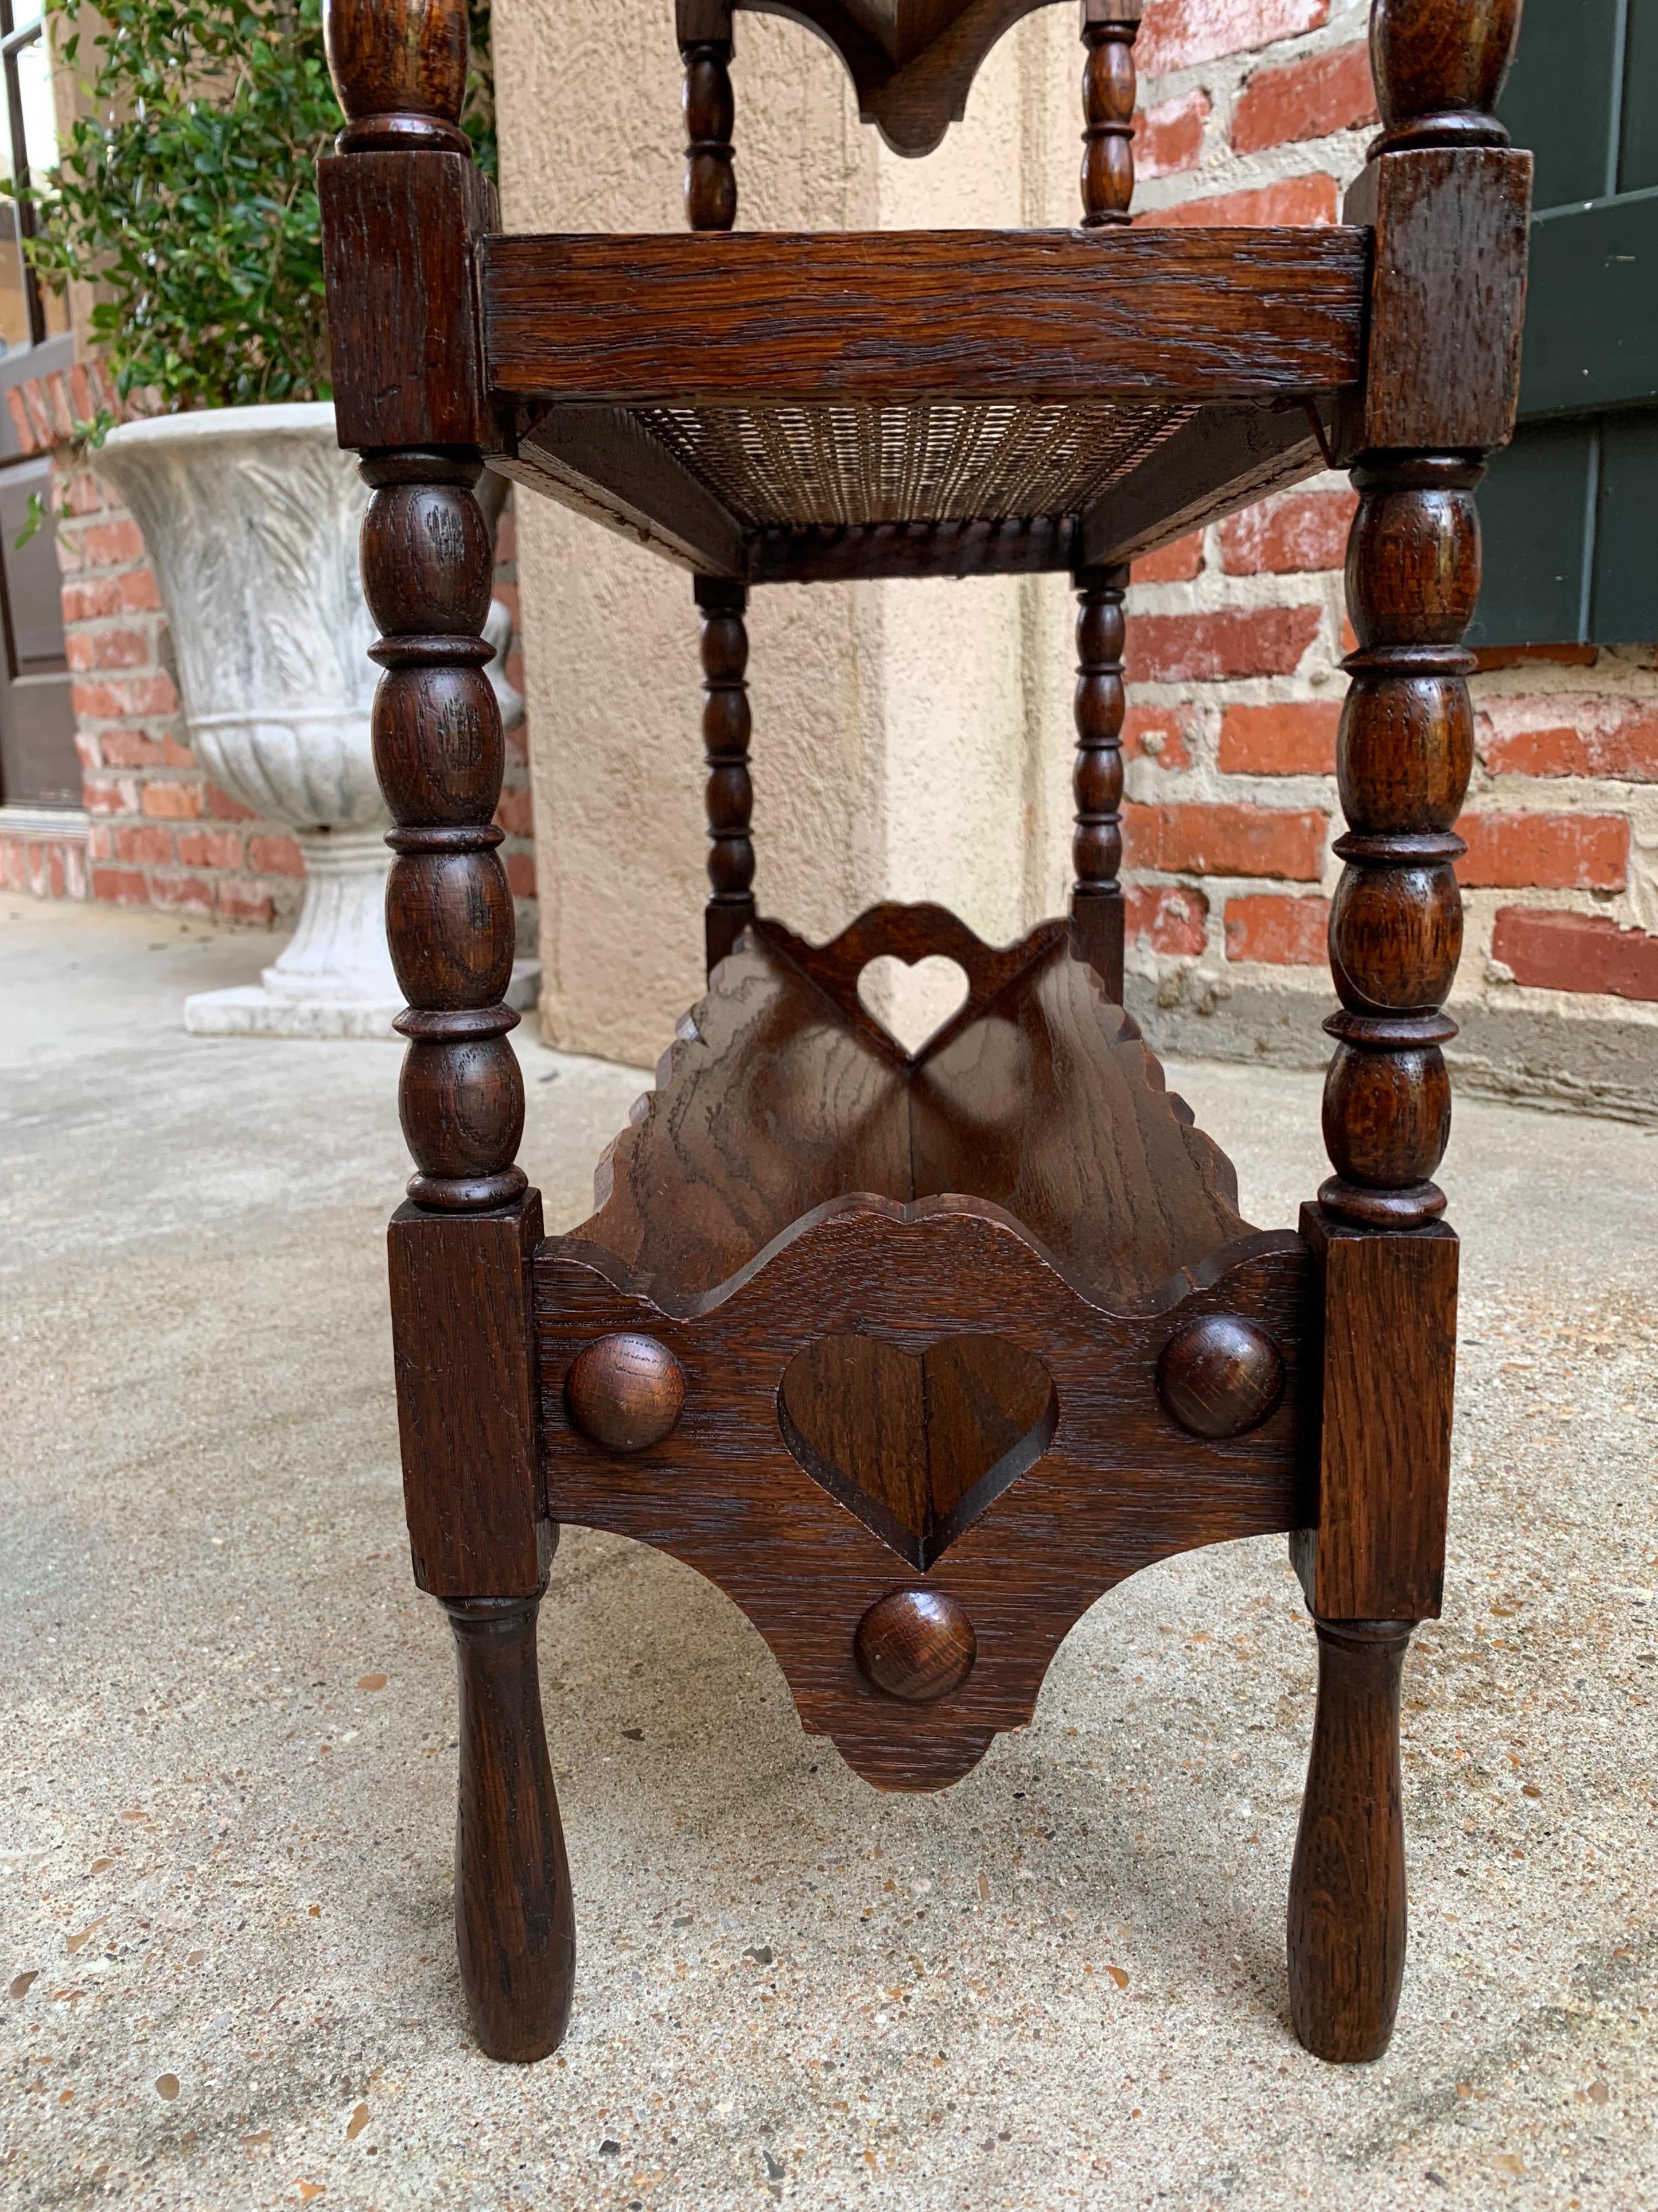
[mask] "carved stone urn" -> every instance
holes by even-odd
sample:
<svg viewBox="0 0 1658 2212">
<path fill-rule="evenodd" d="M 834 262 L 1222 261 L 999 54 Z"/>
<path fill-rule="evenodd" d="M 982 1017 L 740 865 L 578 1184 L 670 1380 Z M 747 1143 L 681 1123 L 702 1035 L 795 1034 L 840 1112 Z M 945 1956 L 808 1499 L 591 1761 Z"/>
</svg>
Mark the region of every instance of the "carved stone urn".
<svg viewBox="0 0 1658 2212">
<path fill-rule="evenodd" d="M 110 432 L 97 461 L 141 526 L 167 614 L 188 740 L 206 774 L 248 808 L 291 830 L 305 858 L 304 896 L 294 937 L 254 984 L 194 995 L 185 1000 L 185 1028 L 201 1034 L 387 1037 L 404 1000 L 390 965 L 384 919 L 389 819 L 370 752 L 370 707 L 378 672 L 367 654 L 375 633 L 358 578 L 358 532 L 367 495 L 352 456 L 337 448 L 331 402 L 210 410 L 133 422 Z"/>
</svg>

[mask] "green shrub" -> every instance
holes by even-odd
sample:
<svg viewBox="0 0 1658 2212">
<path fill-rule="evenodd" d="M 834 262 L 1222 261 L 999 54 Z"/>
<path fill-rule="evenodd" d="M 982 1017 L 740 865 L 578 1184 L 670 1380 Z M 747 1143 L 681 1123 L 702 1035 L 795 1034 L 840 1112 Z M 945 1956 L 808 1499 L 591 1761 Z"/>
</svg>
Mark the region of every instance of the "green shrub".
<svg viewBox="0 0 1658 2212">
<path fill-rule="evenodd" d="M 152 386 L 172 409 L 320 398 L 330 392 L 315 163 L 341 124 L 325 59 L 319 0 L 107 0 L 88 56 L 71 28 L 79 0 L 47 0 L 62 65 L 82 71 L 93 112 L 78 119 L 39 201 L 40 230 L 26 249 L 44 283 L 77 278 L 97 284 L 92 331 L 122 393 Z M 474 63 L 467 125 L 482 161 L 494 169 L 487 5 L 473 8 Z"/>
</svg>

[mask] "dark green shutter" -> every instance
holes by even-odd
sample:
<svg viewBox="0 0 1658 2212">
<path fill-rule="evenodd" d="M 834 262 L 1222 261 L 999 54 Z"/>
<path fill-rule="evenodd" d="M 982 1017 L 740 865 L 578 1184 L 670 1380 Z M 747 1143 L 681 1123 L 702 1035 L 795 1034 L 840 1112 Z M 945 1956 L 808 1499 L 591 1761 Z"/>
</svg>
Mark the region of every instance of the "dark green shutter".
<svg viewBox="0 0 1658 2212">
<path fill-rule="evenodd" d="M 1486 576 L 1470 641 L 1481 646 L 1565 642 L 1630 643 L 1658 640 L 1658 0 L 1526 0 L 1519 51 L 1499 111 L 1518 144 L 1533 148 L 1539 161 L 1518 432 L 1511 447 L 1493 459 L 1481 499 Z"/>
</svg>

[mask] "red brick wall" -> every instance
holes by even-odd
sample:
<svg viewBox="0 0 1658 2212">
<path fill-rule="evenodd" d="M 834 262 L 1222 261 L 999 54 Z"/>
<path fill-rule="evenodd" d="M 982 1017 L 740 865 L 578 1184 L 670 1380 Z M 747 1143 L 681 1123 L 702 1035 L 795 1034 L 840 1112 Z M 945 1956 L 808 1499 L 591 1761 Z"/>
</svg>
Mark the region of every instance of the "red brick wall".
<svg viewBox="0 0 1658 2212">
<path fill-rule="evenodd" d="M 71 671 L 83 800 L 89 816 L 88 884 L 94 900 L 264 926 L 291 919 L 297 908 L 301 864 L 297 845 L 282 828 L 261 821 L 206 777 L 184 741 L 165 616 L 138 526 L 93 472 L 82 471 L 67 483 L 67 502 L 74 512 L 58 524 L 67 653 Z"/>
<path fill-rule="evenodd" d="M 185 743 L 165 615 L 138 526 L 92 469 L 63 473 L 57 491 L 72 511 L 57 525 L 65 633 L 88 830 L 84 860 L 58 842 L 0 834 L 0 867 L 8 887 L 51 897 L 85 897 L 229 922 L 279 927 L 291 924 L 300 900 L 302 864 L 297 843 L 283 827 L 260 820 L 208 778 Z M 507 735 L 507 772 L 498 818 L 507 833 L 501 852 L 519 908 L 519 946 L 533 951 L 535 880 L 525 735 L 522 726 Z M 38 380 L 8 395 L 26 446 L 60 450 L 76 412 L 83 420 L 96 402 L 78 370 L 76 391 L 62 377 Z M 518 616 L 513 518 L 509 504 L 499 531 L 497 593 Z M 508 679 L 523 689 L 517 637 Z"/>
<path fill-rule="evenodd" d="M 1341 477 L 1327 475 L 1139 563 L 1130 599 L 1126 874 L 1133 963 L 1162 1006 L 1207 1012 L 1232 996 L 1275 990 L 1326 999 L 1324 924 L 1338 869 L 1328 846 L 1341 827 L 1333 773 L 1345 623 L 1339 572 L 1353 497 Z M 1572 650 L 1550 656 L 1490 655 L 1475 683 L 1479 756 L 1462 830 L 1468 941 L 1457 997 L 1488 1010 L 1625 1012 L 1658 996 L 1658 652 Z M 1363 0 L 1148 0 L 1140 42 L 1143 109 L 1137 206 L 1143 222 L 1333 222 L 1373 125 Z"/>
<path fill-rule="evenodd" d="M 86 839 L 83 835 L 24 830 L 7 826 L 3 817 L 0 817 L 0 888 L 46 899 L 84 901 L 88 895 Z"/>
</svg>

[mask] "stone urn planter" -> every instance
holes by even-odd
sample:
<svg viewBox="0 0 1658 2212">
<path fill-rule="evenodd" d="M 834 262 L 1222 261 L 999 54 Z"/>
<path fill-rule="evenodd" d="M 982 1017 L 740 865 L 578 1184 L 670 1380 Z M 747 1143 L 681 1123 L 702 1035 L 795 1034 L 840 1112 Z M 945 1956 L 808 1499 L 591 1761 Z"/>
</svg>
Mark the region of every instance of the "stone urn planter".
<svg viewBox="0 0 1658 2212">
<path fill-rule="evenodd" d="M 185 1027 L 197 1033 L 386 1037 L 404 1003 L 387 953 L 383 914 L 389 820 L 372 765 L 369 714 L 378 671 L 367 655 L 375 631 L 361 592 L 357 536 L 367 495 L 352 458 L 337 447 L 331 402 L 203 410 L 130 422 L 110 432 L 96 461 L 138 522 L 155 566 L 169 624 L 188 740 L 204 772 L 246 806 L 291 830 L 305 858 L 304 899 L 293 939 L 252 985 L 194 995 L 185 1001 Z M 532 1002 L 532 977 L 516 975 L 515 1003 Z"/>
</svg>

